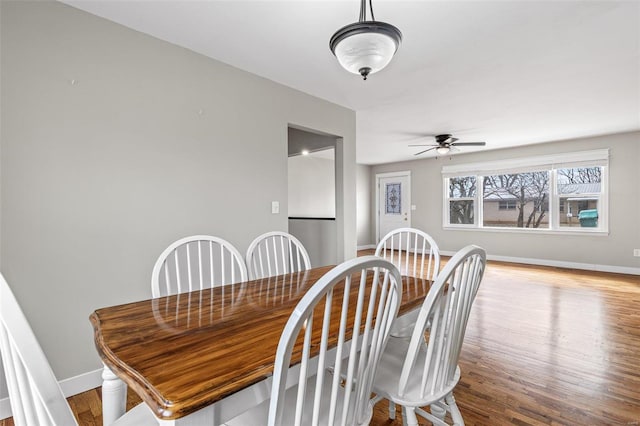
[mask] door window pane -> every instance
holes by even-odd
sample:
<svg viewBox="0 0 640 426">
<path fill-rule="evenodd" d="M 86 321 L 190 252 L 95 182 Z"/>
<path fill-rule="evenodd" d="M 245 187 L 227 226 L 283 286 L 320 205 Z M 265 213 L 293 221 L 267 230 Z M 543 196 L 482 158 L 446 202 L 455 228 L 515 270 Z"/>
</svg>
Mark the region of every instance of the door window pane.
<svg viewBox="0 0 640 426">
<path fill-rule="evenodd" d="M 401 214 L 401 183 L 387 183 L 386 186 L 385 198 L 386 200 L 386 214 Z"/>
</svg>

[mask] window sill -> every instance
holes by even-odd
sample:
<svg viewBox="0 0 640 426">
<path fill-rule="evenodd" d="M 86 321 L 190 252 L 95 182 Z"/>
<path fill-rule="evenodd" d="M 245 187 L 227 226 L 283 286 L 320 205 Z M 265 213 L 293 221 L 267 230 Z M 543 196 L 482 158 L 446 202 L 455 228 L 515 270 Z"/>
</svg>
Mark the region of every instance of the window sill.
<svg viewBox="0 0 640 426">
<path fill-rule="evenodd" d="M 523 228 L 508 228 L 486 227 L 456 226 L 445 225 L 442 230 L 449 231 L 468 231 L 502 233 L 536 234 L 545 235 L 579 235 L 602 236 L 609 236 L 609 231 L 600 229 L 592 230 L 588 230 L 580 228 L 574 230 L 562 229 L 551 230 L 549 229 Z"/>
</svg>

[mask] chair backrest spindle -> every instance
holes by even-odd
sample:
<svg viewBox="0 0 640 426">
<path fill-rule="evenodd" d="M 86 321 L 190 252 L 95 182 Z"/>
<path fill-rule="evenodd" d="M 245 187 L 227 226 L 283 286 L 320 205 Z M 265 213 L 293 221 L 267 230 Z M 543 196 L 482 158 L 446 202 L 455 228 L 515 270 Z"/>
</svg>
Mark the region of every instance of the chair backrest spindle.
<svg viewBox="0 0 640 426">
<path fill-rule="evenodd" d="M 0 275 L 0 350 L 8 388 L 14 423 L 18 426 L 25 425 L 77 425 L 76 421 L 44 354 L 32 330 L 13 293 L 2 275 Z"/>
<path fill-rule="evenodd" d="M 14 425 L 19 426 L 71 426 L 78 424 L 45 355 L 11 289 L 0 273 L 0 353 L 5 374 Z M 119 426 L 143 426 L 158 425 L 158 420 L 144 403 L 136 406 L 117 420 Z"/>
<path fill-rule="evenodd" d="M 426 287 L 435 280 L 440 268 L 440 259 L 439 248 L 432 237 L 419 229 L 411 228 L 398 228 L 388 233 L 377 245 L 375 255 L 388 260 L 398 268 L 404 276 L 414 278 L 406 280 L 407 291 L 426 291 Z M 410 337 L 418 310 L 413 310 L 399 317 L 391 333 L 395 337 Z"/>
<path fill-rule="evenodd" d="M 401 296 L 401 279 L 398 269 L 389 262 L 373 255 L 347 261 L 328 272 L 308 291 L 295 308 L 284 329 L 277 349 L 272 391 L 268 420 L 268 426 L 279 426 L 285 424 L 283 418 L 287 415 L 286 425 L 343 425 L 366 424 L 371 415 L 370 395 L 377 366 L 388 337 L 392 322 L 397 314 Z M 285 404 L 288 374 L 296 374 L 298 383 L 296 393 L 290 397 L 292 404 Z M 291 373 L 290 364 L 294 347 L 296 352 L 301 351 L 300 372 Z M 330 328 L 331 322 L 340 324 L 337 333 Z M 312 350 L 318 351 L 317 357 L 312 358 Z M 331 340 L 336 346 L 330 349 Z"/>
<path fill-rule="evenodd" d="M 426 279 L 433 281 L 438 274 L 440 267 L 440 258 L 439 249 L 434 239 L 426 233 L 418 229 L 412 228 L 398 228 L 390 232 L 381 239 L 376 248 L 375 255 L 384 258 L 388 260 L 401 270 L 401 274 Z"/>
<path fill-rule="evenodd" d="M 218 237 L 203 235 L 198 235 L 183 238 L 171 244 L 159 257 L 154 266 L 152 274 L 152 294 L 154 298 L 158 297 L 225 285 L 247 280 L 248 276 L 245 264 L 239 251 L 227 241 Z M 205 272 L 208 268 L 208 278 Z"/>
<path fill-rule="evenodd" d="M 300 241 L 295 237 L 285 232 L 274 231 L 263 234 L 259 236 L 249 245 L 246 256 L 246 264 L 250 279 L 262 278 L 307 270 L 311 267 L 309 256 L 306 250 Z"/>
<path fill-rule="evenodd" d="M 479 247 L 471 245 L 461 250 L 451 258 L 432 286 L 418 316 L 413 332 L 399 382 L 399 394 L 406 392 L 411 377 L 417 374 L 421 374 L 420 391 L 421 398 L 431 395 L 444 395 L 452 390 L 456 383 L 456 369 L 472 304 L 478 290 L 486 266 L 486 255 L 484 250 Z M 429 330 L 426 352 L 424 346 L 425 332 Z M 416 365 L 422 366 L 418 373 L 415 369 Z"/>
</svg>

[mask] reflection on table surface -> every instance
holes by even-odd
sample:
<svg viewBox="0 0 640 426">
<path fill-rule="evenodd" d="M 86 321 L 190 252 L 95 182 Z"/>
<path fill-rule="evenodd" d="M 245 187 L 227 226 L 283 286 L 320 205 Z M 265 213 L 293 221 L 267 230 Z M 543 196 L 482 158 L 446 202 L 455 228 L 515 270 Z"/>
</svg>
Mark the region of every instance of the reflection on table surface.
<svg viewBox="0 0 640 426">
<path fill-rule="evenodd" d="M 94 327 L 97 350 L 106 365 L 135 391 L 161 417 L 169 419 L 183 417 L 268 377 L 272 374 L 277 345 L 283 328 L 295 306 L 310 287 L 333 267 L 328 266 L 297 273 L 267 278 L 96 310 L 90 317 Z M 401 313 L 420 306 L 429 288 L 429 281 L 403 276 L 403 297 Z"/>
</svg>

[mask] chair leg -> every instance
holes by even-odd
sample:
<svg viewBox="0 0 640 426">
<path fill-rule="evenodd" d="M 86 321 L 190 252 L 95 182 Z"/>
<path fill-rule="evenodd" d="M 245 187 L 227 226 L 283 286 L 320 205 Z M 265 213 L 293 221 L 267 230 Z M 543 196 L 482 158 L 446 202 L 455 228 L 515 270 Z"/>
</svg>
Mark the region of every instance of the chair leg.
<svg viewBox="0 0 640 426">
<path fill-rule="evenodd" d="M 413 407 L 407 407 L 403 406 L 402 408 L 403 416 L 403 425 L 412 426 L 419 426 L 416 414 Z"/>
<path fill-rule="evenodd" d="M 446 415 L 446 409 L 440 405 L 438 404 L 431 404 L 430 407 L 431 414 L 437 418 L 443 421 Z"/>
<path fill-rule="evenodd" d="M 451 393 L 445 397 L 446 402 L 449 407 L 449 411 L 450 411 L 454 426 L 464 426 L 464 421 L 460 411 L 455 401 L 455 399 L 452 393 Z"/>
<path fill-rule="evenodd" d="M 393 401 L 389 400 L 388 401 L 389 405 L 388 410 L 389 408 L 389 419 L 394 420 L 396 416 L 396 405 Z"/>
</svg>

